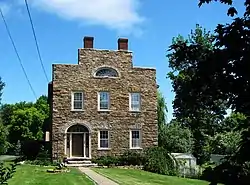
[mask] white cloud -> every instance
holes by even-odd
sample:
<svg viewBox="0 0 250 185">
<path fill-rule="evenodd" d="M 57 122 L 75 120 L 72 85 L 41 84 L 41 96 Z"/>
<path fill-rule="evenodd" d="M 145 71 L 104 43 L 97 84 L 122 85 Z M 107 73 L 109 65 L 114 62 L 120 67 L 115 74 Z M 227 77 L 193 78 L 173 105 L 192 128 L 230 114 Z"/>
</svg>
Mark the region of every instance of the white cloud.
<svg viewBox="0 0 250 185">
<path fill-rule="evenodd" d="M 54 13 L 66 19 L 73 20 L 78 20 L 83 23 L 99 25 L 103 25 L 109 28 L 115 29 L 121 32 L 126 31 L 126 32 L 130 31 L 134 29 L 138 31 L 138 26 L 143 22 L 144 18 L 138 14 L 137 10 L 139 5 L 139 0 L 33 0 L 32 3 L 35 6 L 49 12 Z"/>
</svg>

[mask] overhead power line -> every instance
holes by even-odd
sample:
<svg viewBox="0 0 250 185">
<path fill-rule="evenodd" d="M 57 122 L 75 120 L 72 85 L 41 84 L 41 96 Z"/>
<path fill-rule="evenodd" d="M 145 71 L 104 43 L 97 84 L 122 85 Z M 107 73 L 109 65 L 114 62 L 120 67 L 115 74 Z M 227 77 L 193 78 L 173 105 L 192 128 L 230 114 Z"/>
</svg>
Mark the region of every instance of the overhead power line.
<svg viewBox="0 0 250 185">
<path fill-rule="evenodd" d="M 34 26 L 31 15 L 28 4 L 28 2 L 29 1 L 25 0 L 26 7 L 28 14 L 32 29 L 33 34 L 35 41 L 37 51 L 39 58 L 43 71 L 44 74 L 47 81 L 48 83 L 49 81 L 48 76 L 47 76 L 45 68 L 43 62 L 40 51 L 38 44 L 38 43 L 35 31 Z"/>
<path fill-rule="evenodd" d="M 35 92 L 28 77 L 28 76 L 22 63 L 22 61 L 19 54 L 18 53 L 18 52 L 13 39 L 12 37 L 6 21 L 3 13 L 1 7 L 0 9 L 0 13 L 2 18 L 7 31 L 7 32 L 12 44 L 17 57 L 20 64 L 23 72 L 25 76 L 31 90 L 36 99 L 37 99 L 36 93 Z"/>
</svg>

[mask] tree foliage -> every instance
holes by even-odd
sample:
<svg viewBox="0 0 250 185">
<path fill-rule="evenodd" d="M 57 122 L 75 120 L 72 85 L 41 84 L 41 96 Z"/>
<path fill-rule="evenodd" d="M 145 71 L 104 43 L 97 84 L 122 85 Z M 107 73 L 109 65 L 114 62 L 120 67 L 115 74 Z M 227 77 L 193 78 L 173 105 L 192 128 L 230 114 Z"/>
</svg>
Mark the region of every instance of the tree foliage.
<svg viewBox="0 0 250 185">
<path fill-rule="evenodd" d="M 164 142 L 164 133 L 163 131 L 166 124 L 166 118 L 167 108 L 166 104 L 165 99 L 162 94 L 162 93 L 158 91 L 157 96 L 157 110 L 158 126 L 158 142 L 159 146 L 162 146 Z"/>
<path fill-rule="evenodd" d="M 180 35 L 174 38 L 171 45 L 167 56 L 169 60 L 169 67 L 173 70 L 168 73 L 168 76 L 172 82 L 172 84 L 175 94 L 175 98 L 173 102 L 174 114 L 178 121 L 185 127 L 189 128 L 193 134 L 194 140 L 193 154 L 197 159 L 198 163 L 201 164 L 209 160 L 209 155 L 204 148 L 208 140 L 207 136 L 211 136 L 215 135 L 226 113 L 227 105 L 223 99 L 218 99 L 214 100 L 212 94 L 204 94 L 203 92 L 208 90 L 213 82 L 213 77 L 200 76 L 199 70 L 203 61 L 207 59 L 214 50 L 214 35 L 197 24 L 195 30 L 191 30 L 191 32 L 187 39 Z M 209 68 L 207 65 L 204 69 Z"/>
<path fill-rule="evenodd" d="M 188 77 L 193 75 L 191 82 L 182 84 L 183 80 L 178 80 L 181 78 L 174 78 L 173 86 L 177 93 L 177 98 L 181 98 L 174 104 L 178 105 L 178 110 L 175 106 L 175 112 L 186 119 L 186 117 L 197 121 L 197 128 L 204 134 L 204 126 L 200 127 L 198 120 L 203 119 L 203 115 L 209 115 L 209 117 L 219 119 L 216 123 L 222 123 L 221 117 L 225 108 L 229 108 L 246 116 L 246 118 L 238 129 L 240 130 L 244 129 L 241 135 L 239 150 L 231 156 L 229 156 L 227 161 L 215 168 L 216 176 L 223 177 L 225 184 L 247 184 L 250 180 L 250 152 L 249 148 L 250 144 L 250 80 L 250 16 L 250 0 L 245 0 L 245 5 L 246 9 L 244 16 L 235 18 L 230 24 L 219 24 L 215 30 L 212 43 L 213 49 L 207 47 L 203 44 L 198 42 L 194 43 L 179 42 L 172 44 L 171 49 L 175 56 L 173 69 L 177 69 L 178 72 L 183 71 L 184 75 L 188 74 Z M 220 2 L 227 4 L 231 6 L 234 0 L 220 0 Z M 235 15 L 236 11 L 235 7 L 230 7 L 228 14 Z M 200 0 L 200 5 L 206 2 L 209 3 L 214 0 Z M 218 179 L 215 178 L 213 181 L 215 185 Z M 199 143 L 200 147 L 204 143 Z M 205 114 L 200 114 L 205 111 Z M 188 111 L 184 110 L 186 107 Z M 195 139 L 197 137 L 194 133 Z M 184 79 L 190 79 L 185 77 Z M 210 128 L 216 128 L 214 126 Z"/>
<path fill-rule="evenodd" d="M 192 152 L 193 142 L 193 137 L 191 131 L 187 128 L 183 128 L 176 120 L 172 120 L 170 123 L 166 124 L 164 128 L 162 130 L 162 144 L 161 146 L 171 153 L 187 153 Z"/>
<path fill-rule="evenodd" d="M 0 106 L 1 104 L 1 98 L 3 91 L 3 87 L 4 89 L 5 84 L 2 80 L 0 76 Z"/>
<path fill-rule="evenodd" d="M 0 112 L 1 112 L 2 123 L 5 128 L 8 128 L 8 141 L 11 145 L 11 152 L 14 152 L 17 144 L 21 141 L 21 142 L 29 140 L 42 140 L 44 135 L 44 130 L 46 122 L 49 116 L 49 107 L 47 103 L 47 96 L 40 96 L 35 103 L 29 102 L 21 102 L 14 104 L 6 104 L 2 105 Z"/>
</svg>

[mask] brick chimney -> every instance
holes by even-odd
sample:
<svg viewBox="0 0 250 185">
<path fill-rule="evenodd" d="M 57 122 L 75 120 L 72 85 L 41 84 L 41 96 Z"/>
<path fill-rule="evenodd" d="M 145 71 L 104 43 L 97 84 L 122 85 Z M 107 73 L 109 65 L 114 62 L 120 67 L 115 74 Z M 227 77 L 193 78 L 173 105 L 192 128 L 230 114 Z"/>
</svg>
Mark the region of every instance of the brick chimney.
<svg viewBox="0 0 250 185">
<path fill-rule="evenodd" d="M 124 38 L 119 38 L 118 41 L 118 50 L 128 50 L 128 39 Z"/>
<path fill-rule="evenodd" d="M 93 43 L 94 37 L 85 36 L 84 39 L 84 48 L 93 48 Z"/>
</svg>

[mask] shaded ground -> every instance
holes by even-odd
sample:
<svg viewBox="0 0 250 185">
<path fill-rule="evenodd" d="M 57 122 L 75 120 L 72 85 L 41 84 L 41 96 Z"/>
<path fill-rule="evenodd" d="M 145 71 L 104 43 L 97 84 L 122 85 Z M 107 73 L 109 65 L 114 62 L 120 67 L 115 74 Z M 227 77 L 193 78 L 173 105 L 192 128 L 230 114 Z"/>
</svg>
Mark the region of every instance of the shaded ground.
<svg viewBox="0 0 250 185">
<path fill-rule="evenodd" d="M 5 155 L 0 155 L 0 161 L 10 161 L 14 160 L 19 156 Z"/>
<path fill-rule="evenodd" d="M 183 178 L 167 176 L 163 175 L 156 174 L 140 170 L 127 169 L 111 168 L 93 168 L 92 170 L 109 178 L 122 185 L 132 185 L 130 184 L 137 185 L 207 185 L 210 183 L 208 182 L 199 180 Z"/>
</svg>

